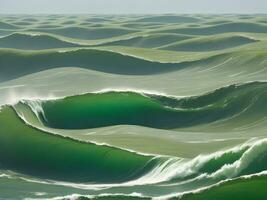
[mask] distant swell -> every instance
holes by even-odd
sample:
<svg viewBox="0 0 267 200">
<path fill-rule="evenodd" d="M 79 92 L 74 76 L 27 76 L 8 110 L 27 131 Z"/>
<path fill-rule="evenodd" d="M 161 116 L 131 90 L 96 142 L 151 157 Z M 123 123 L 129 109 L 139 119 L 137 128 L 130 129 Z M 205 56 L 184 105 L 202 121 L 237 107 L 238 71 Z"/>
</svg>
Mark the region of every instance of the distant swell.
<svg viewBox="0 0 267 200">
<path fill-rule="evenodd" d="M 202 51 L 206 51 L 223 50 L 229 48 L 237 47 L 242 45 L 249 44 L 255 42 L 257 42 L 257 40 L 248 37 L 242 36 L 235 35 L 231 36 L 226 36 L 222 37 L 218 36 L 213 37 L 201 38 L 193 39 L 171 44 L 161 47 L 159 48 L 162 49 L 176 51 L 187 51 L 191 52 Z"/>
<path fill-rule="evenodd" d="M 43 34 L 38 34 L 32 35 L 28 34 L 16 33 L 15 33 L 10 35 L 0 38 L 0 47 L 3 48 L 9 48 L 31 50 L 51 49 L 56 48 L 57 48 L 77 47 L 81 46 L 81 45 L 65 41 L 58 39 L 58 38 Z"/>
<path fill-rule="evenodd" d="M 4 68 L 1 68 L 0 81 L 10 80 L 22 76 L 50 69 L 61 67 L 77 67 L 99 71 L 108 73 L 130 75 L 142 75 L 155 74 L 173 71 L 185 67 L 178 64 L 172 63 L 165 63 L 155 62 L 135 57 L 109 51 L 93 49 L 86 49 L 60 50 L 25 52 L 5 49 L 0 51 L 0 65 Z"/>
</svg>

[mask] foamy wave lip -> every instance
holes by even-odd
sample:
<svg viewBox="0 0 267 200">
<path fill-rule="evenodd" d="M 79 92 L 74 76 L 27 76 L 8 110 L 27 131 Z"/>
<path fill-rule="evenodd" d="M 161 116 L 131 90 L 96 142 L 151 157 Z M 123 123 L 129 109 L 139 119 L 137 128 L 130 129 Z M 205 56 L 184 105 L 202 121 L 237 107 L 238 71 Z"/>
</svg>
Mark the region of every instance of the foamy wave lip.
<svg viewBox="0 0 267 200">
<path fill-rule="evenodd" d="M 131 92 L 143 94 L 159 95 L 162 96 L 170 96 L 165 93 L 151 90 L 139 89 L 135 88 L 123 87 L 119 87 L 121 88 L 115 87 L 117 88 L 106 88 L 99 90 L 93 91 L 92 93 L 98 94 L 110 92 Z"/>
<path fill-rule="evenodd" d="M 172 98 L 176 99 L 187 98 L 191 96 L 174 95 L 171 95 L 166 93 L 154 90 L 146 89 L 142 89 L 130 87 L 115 87 L 113 88 L 105 88 L 100 90 L 96 90 L 92 92 L 89 92 L 89 93 L 98 94 L 106 93 L 111 92 L 130 92 L 140 94 L 147 97 L 150 97 L 154 95 L 156 96 L 160 96 Z M 87 93 L 83 93 L 83 94 L 87 94 Z"/>
<path fill-rule="evenodd" d="M 26 93 L 19 94 L 15 92 L 11 91 L 10 90 L 9 94 L 5 100 L 5 103 L 2 105 L 12 105 L 12 106 L 20 102 L 21 101 L 38 101 L 51 100 L 55 100 L 60 98 L 61 97 L 57 97 L 52 94 L 51 94 L 44 96 L 33 93 L 28 92 Z"/>
<path fill-rule="evenodd" d="M 35 100 L 20 100 L 20 102 L 27 104 L 38 119 L 41 124 L 42 120 L 40 119 L 40 115 L 38 114 L 42 113 L 41 114 L 44 118 L 47 121 L 44 110 L 43 109 L 42 104 L 42 100 L 39 99 Z M 24 117 L 23 118 L 26 120 Z"/>
</svg>

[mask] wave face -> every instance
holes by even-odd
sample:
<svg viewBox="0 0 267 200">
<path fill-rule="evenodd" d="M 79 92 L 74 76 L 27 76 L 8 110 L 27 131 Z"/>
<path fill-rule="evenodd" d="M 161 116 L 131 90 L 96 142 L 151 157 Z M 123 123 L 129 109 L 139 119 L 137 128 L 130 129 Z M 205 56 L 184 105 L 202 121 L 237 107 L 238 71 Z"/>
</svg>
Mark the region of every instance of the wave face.
<svg viewBox="0 0 267 200">
<path fill-rule="evenodd" d="M 219 120 L 225 120 L 230 118 L 244 124 L 261 118 L 267 115 L 267 110 L 261 107 L 262 103 L 266 101 L 267 96 L 266 91 L 267 87 L 266 83 L 256 82 L 242 85 L 234 85 L 219 89 L 204 95 L 179 99 L 172 97 L 131 92 L 110 92 L 86 94 L 57 100 L 47 101 L 40 102 L 37 106 L 24 100 L 23 104 L 29 105 L 42 121 L 42 123 L 49 127 L 63 129 L 78 129 L 93 128 L 125 124 L 126 125 L 135 125 L 166 129 L 171 129 L 188 127 L 215 122 Z"/>
<path fill-rule="evenodd" d="M 153 166 L 153 162 L 150 161 L 151 157 L 147 156 L 143 156 L 110 147 L 96 145 L 72 140 L 68 138 L 64 138 L 46 133 L 24 124 L 11 107 L 3 107 L 0 113 L 0 163 L 1 169 L 6 169 L 15 171 L 33 176 L 49 179 L 74 182 L 93 182 L 98 183 L 127 181 L 140 176 Z"/>
</svg>

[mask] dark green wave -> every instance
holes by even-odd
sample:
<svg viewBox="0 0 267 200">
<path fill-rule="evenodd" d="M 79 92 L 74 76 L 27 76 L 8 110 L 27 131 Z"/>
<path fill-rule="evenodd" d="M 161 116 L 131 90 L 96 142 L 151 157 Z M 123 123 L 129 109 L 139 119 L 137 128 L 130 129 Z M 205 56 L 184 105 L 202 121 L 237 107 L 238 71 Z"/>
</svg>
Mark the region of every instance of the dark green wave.
<svg viewBox="0 0 267 200">
<path fill-rule="evenodd" d="M 106 146 L 99 146 L 94 144 L 81 142 L 47 133 L 27 125 L 19 118 L 14 110 L 8 106 L 4 106 L 0 112 L 0 169 L 10 170 L 29 175 L 49 179 L 74 182 L 114 183 L 131 180 L 139 177 L 150 170 L 158 161 L 155 160 L 151 161 L 152 157 L 140 155 L 122 150 Z"/>
<path fill-rule="evenodd" d="M 267 83 L 257 82 L 253 82 L 241 85 L 233 85 L 199 96 L 179 99 L 167 96 L 143 94 L 131 92 L 111 92 L 86 94 L 77 96 L 67 97 L 63 99 L 48 101 L 43 101 L 41 105 L 44 112 L 39 112 L 39 117 L 46 126 L 55 128 L 66 129 L 77 129 L 92 128 L 124 124 L 131 125 L 137 125 L 165 129 L 172 129 L 192 126 L 214 122 L 219 120 L 231 118 L 235 116 L 236 120 L 240 120 L 244 124 L 258 120 L 267 115 L 267 108 L 264 106 L 267 99 Z"/>
</svg>

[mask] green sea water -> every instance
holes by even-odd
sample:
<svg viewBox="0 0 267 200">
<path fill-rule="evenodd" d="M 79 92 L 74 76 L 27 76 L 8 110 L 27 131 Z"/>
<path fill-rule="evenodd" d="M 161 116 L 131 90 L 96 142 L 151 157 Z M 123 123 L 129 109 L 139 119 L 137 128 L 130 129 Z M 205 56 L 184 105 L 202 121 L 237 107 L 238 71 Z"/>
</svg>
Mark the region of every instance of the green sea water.
<svg viewBox="0 0 267 200">
<path fill-rule="evenodd" d="M 267 32 L 267 22 L 266 15 L 176 15 L 101 16 L 81 15 L 1 15 L 0 28 L 0 199 L 11 200 L 51 199 L 74 200 L 97 199 L 101 200 L 170 199 L 195 200 L 221 200 L 228 199 L 245 200 L 264 199 L 266 195 L 267 143 L 266 137 L 267 119 L 267 56 L 266 52 Z"/>
</svg>

